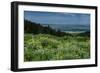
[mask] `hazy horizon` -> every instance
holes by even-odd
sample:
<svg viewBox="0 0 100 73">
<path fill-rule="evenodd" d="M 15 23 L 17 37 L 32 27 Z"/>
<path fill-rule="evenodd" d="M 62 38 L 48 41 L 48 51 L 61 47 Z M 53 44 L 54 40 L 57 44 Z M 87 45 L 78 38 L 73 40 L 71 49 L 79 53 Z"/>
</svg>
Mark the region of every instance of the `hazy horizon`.
<svg viewBox="0 0 100 73">
<path fill-rule="evenodd" d="M 24 19 L 31 21 L 31 22 L 40 23 L 40 25 L 44 26 L 48 26 L 48 24 L 51 28 L 63 31 L 89 31 L 90 29 L 90 14 L 75 13 L 68 13 L 62 12 L 64 13 L 58 12 L 45 12 L 31 11 L 24 11 Z"/>
</svg>

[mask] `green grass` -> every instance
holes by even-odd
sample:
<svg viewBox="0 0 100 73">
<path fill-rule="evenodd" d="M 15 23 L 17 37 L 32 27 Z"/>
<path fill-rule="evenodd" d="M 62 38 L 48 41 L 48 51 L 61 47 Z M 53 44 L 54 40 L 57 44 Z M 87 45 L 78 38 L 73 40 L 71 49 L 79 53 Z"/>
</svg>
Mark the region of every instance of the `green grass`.
<svg viewBox="0 0 100 73">
<path fill-rule="evenodd" d="M 24 61 L 38 61 L 53 60 L 63 60 L 78 59 L 85 59 L 90 58 L 90 41 L 89 37 L 75 36 L 67 36 L 59 37 L 47 34 L 39 34 L 35 35 L 29 34 L 25 34 L 24 37 Z"/>
</svg>

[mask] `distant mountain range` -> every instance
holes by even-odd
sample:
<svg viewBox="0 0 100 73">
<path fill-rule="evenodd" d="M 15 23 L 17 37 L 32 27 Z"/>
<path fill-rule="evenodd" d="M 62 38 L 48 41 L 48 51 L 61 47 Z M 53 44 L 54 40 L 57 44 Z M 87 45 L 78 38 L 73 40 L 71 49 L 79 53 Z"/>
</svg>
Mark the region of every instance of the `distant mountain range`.
<svg viewBox="0 0 100 73">
<path fill-rule="evenodd" d="M 74 32 L 76 32 L 74 33 L 79 32 L 79 36 L 90 36 L 90 29 L 88 25 L 63 25 L 59 24 L 61 25 L 55 24 L 56 25 L 52 24 L 42 24 L 34 22 L 28 21 L 29 20 L 24 20 L 24 33 L 28 33 L 37 34 L 41 34 L 39 33 L 44 34 L 49 34 L 57 36 L 63 36 L 68 35 L 66 36 L 71 36 L 73 35 L 67 32 L 71 32 L 69 31 Z"/>
<path fill-rule="evenodd" d="M 85 25 L 87 24 L 83 25 L 77 24 L 72 25 L 74 24 L 61 24 L 63 25 L 59 24 L 40 24 L 44 26 L 48 26 L 48 25 L 52 28 L 56 30 L 59 30 L 64 32 L 68 31 L 67 32 L 69 31 L 80 32 L 90 31 L 90 25 L 89 24 Z"/>
</svg>

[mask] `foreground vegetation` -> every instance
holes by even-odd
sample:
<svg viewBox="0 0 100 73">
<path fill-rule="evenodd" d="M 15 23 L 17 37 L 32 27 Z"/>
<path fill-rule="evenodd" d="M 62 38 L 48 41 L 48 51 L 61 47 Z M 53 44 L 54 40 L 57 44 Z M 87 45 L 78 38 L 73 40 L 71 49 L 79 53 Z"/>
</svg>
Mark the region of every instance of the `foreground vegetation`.
<svg viewBox="0 0 100 73">
<path fill-rule="evenodd" d="M 83 33 L 70 33 L 62 32 L 62 31 L 58 29 L 54 29 L 49 26 L 50 25 L 46 26 L 43 26 L 43 24 L 32 22 L 25 20 L 24 21 L 24 26 L 25 24 L 24 29 L 24 61 L 36 61 L 53 60 L 62 60 L 79 59 L 85 59 L 90 58 L 90 33 L 91 32 L 87 31 Z"/>
<path fill-rule="evenodd" d="M 77 35 L 79 34 L 75 35 L 76 34 L 70 34 L 73 36 L 61 36 L 61 37 L 53 35 L 47 34 L 26 34 L 25 32 L 24 39 L 24 61 L 37 61 L 52 60 L 63 60 L 78 59 L 85 59 L 90 58 L 90 40 L 88 36 L 83 37 L 85 36 L 81 35 L 83 36 L 78 36 L 82 34 Z"/>
</svg>

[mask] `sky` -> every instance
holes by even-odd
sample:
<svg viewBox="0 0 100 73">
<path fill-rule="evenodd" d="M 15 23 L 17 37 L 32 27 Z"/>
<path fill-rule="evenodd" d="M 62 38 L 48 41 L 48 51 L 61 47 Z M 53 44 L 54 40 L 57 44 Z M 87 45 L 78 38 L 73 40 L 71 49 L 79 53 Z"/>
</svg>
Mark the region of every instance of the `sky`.
<svg viewBox="0 0 100 73">
<path fill-rule="evenodd" d="M 65 24 L 63 25 L 67 24 L 65 25 L 69 24 L 76 25 L 74 24 L 81 25 L 90 25 L 90 14 L 75 13 L 59 12 L 44 12 L 40 11 L 42 12 L 38 11 L 24 11 L 24 19 L 26 19 L 33 22 L 44 24 L 61 24 L 61 25 Z"/>
</svg>

